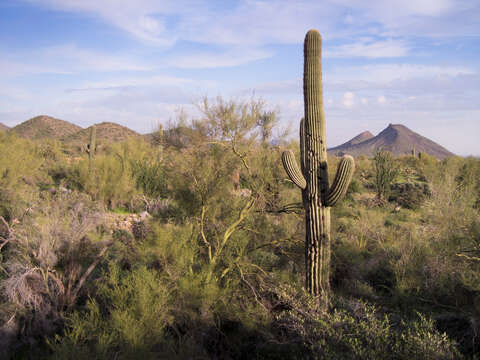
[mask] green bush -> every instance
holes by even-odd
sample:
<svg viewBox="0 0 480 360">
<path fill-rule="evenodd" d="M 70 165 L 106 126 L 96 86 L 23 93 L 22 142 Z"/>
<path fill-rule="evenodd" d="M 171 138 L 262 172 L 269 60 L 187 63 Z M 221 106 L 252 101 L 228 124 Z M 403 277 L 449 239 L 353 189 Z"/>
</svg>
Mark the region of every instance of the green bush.
<svg viewBox="0 0 480 360">
<path fill-rule="evenodd" d="M 137 358 L 148 359 L 158 358 L 158 354 L 162 354 L 169 350 L 169 345 L 167 327 L 172 322 L 171 309 L 172 302 L 170 290 L 162 284 L 160 277 L 155 270 L 149 270 L 145 267 L 140 267 L 130 272 L 122 271 L 117 264 L 111 264 L 103 276 L 105 280 L 97 290 L 97 299 L 88 300 L 84 311 L 74 313 L 69 320 L 70 325 L 62 338 L 58 336 L 51 344 L 55 359 L 87 359 L 91 358 L 104 359 L 118 358 L 129 359 Z"/>
<path fill-rule="evenodd" d="M 27 140 L 18 138 L 13 134 L 7 134 L 4 132 L 0 132 L 0 165 L 0 215 L 8 221 L 21 217 L 23 213 L 38 197 L 38 184 L 41 182 L 47 182 L 48 175 L 41 171 L 44 159 L 37 151 L 34 144 Z"/>
<path fill-rule="evenodd" d="M 409 209 L 415 210 L 419 209 L 421 205 L 424 201 L 426 197 L 430 195 L 430 191 L 427 183 L 409 182 L 404 183 L 396 183 L 392 184 L 391 188 L 391 192 L 388 201 L 395 202 L 402 207 Z"/>
<path fill-rule="evenodd" d="M 318 313 L 311 310 L 313 305 L 312 299 L 293 298 L 283 290 L 284 301 L 288 302 L 290 309 L 279 314 L 273 324 L 276 329 L 277 336 L 269 347 L 268 343 L 261 351 L 259 358 L 264 359 L 458 359 L 463 358 L 454 345 L 445 334 L 440 334 L 435 328 L 433 321 L 419 314 L 418 318 L 410 321 L 394 321 L 371 306 L 361 302 L 337 299 L 335 310 L 328 314 Z"/>
<path fill-rule="evenodd" d="M 395 160 L 391 152 L 380 149 L 375 152 L 373 161 L 375 169 L 375 182 L 374 182 L 378 200 L 384 200 L 388 199 L 390 192 L 391 185 L 395 179 L 398 173 L 398 168 L 395 162 Z"/>
</svg>

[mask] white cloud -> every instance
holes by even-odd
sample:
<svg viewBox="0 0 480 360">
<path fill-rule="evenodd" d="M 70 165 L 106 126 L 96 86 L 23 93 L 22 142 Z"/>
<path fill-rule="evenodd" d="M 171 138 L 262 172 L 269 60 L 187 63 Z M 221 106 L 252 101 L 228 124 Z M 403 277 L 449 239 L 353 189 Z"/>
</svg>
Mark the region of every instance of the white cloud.
<svg viewBox="0 0 480 360">
<path fill-rule="evenodd" d="M 80 86 L 73 88 L 67 90 L 69 91 L 83 91 L 106 90 L 116 90 L 135 87 L 167 86 L 188 86 L 196 83 L 194 80 L 186 78 L 176 77 L 165 75 L 151 75 L 147 76 L 123 77 L 116 77 L 110 80 L 96 81 L 85 81 L 80 84 Z M 211 82 L 202 82 L 205 87 L 213 86 Z"/>
<path fill-rule="evenodd" d="M 288 102 L 287 107 L 291 110 L 299 110 L 299 111 L 303 109 L 303 105 L 304 105 L 302 100 L 298 99 L 293 99 Z"/>
<path fill-rule="evenodd" d="M 345 92 L 343 96 L 343 99 L 342 104 L 347 108 L 348 108 L 352 107 L 355 103 L 355 94 L 351 92 Z"/>
<path fill-rule="evenodd" d="M 29 49 L 10 54 L 2 54 L 2 60 L 0 60 L 0 74 L 8 77 L 25 75 L 30 74 L 60 74 L 67 75 L 85 71 L 92 72 L 108 72 L 131 71 L 142 72 L 152 70 L 152 67 L 148 65 L 142 60 L 133 58 L 128 55 L 120 53 L 114 54 L 92 49 L 88 49 L 80 47 L 74 44 L 64 44 L 38 49 Z"/>
<path fill-rule="evenodd" d="M 434 36 L 453 36 L 467 32 L 471 35 L 478 35 L 480 31 L 477 23 L 480 6 L 477 1 L 465 0 L 373 0 L 369 1 L 357 0 L 326 0 L 321 2 L 313 0 L 276 0 L 262 1 L 244 0 L 230 3 L 226 2 L 219 6 L 216 1 L 200 0 L 179 1 L 169 0 L 23 0 L 62 11 L 79 12 L 96 17 L 152 45 L 171 46 L 179 40 L 191 41 L 204 44 L 243 45 L 263 46 L 269 44 L 289 44 L 302 42 L 306 29 L 318 27 L 326 39 L 356 37 L 361 34 L 380 35 L 393 34 L 397 36 L 411 35 Z M 346 45 L 335 50 L 342 54 L 352 52 L 356 54 L 360 50 L 373 56 L 402 56 L 408 49 L 407 45 L 391 40 L 381 40 L 376 43 L 356 45 Z"/>
<path fill-rule="evenodd" d="M 417 79 L 423 79 L 438 80 L 464 76 L 473 76 L 477 73 L 469 67 L 457 66 L 445 66 L 414 64 L 375 64 L 373 65 L 345 66 L 339 67 L 335 67 L 324 77 L 328 86 L 332 88 L 340 88 L 348 83 L 349 89 L 359 89 L 378 88 L 378 86 L 390 87 L 394 81 L 406 82 Z"/>
<path fill-rule="evenodd" d="M 361 0 L 335 0 L 336 4 L 344 7 L 355 13 L 356 23 L 366 26 L 373 23 L 378 25 L 381 33 L 399 36 L 416 36 L 420 35 L 430 37 L 449 37 L 468 34 L 477 36 L 480 32 L 480 28 L 476 25 L 480 9 L 480 5 L 477 1 L 463 0 L 392 0 L 388 1 L 380 0 L 365 1 Z"/>
<path fill-rule="evenodd" d="M 383 58 L 402 57 L 409 54 L 409 48 L 404 41 L 400 41 L 390 39 L 382 41 L 368 42 L 362 41 L 355 43 L 342 45 L 326 49 L 324 53 L 326 57 L 330 57 L 334 58 L 339 57 L 348 57 Z"/>
<path fill-rule="evenodd" d="M 25 0 L 30 2 L 50 7 L 54 9 L 62 11 L 79 12 L 98 17 L 111 24 L 142 40 L 156 45 L 169 46 L 176 42 L 176 38 L 172 32 L 167 31 L 165 16 L 183 12 L 188 13 L 189 6 L 184 5 L 186 9 L 182 10 L 182 5 L 178 1 L 164 0 L 160 1 L 148 0 L 136 0 L 134 1 L 126 0 L 43 0 Z"/>
<path fill-rule="evenodd" d="M 61 67 L 78 71 L 86 70 L 91 71 L 105 72 L 126 71 L 147 71 L 153 69 L 138 59 L 132 59 L 129 55 L 123 54 L 114 54 L 96 50 L 83 48 L 73 44 L 62 45 L 50 47 L 40 50 L 38 54 L 41 60 L 46 62 L 53 63 Z"/>
<path fill-rule="evenodd" d="M 64 75 L 71 74 L 71 72 L 54 67 L 47 64 L 42 65 L 33 63 L 22 63 L 21 59 L 17 60 L 12 55 L 9 59 L 5 59 L 0 60 L 0 75 L 6 77 L 13 77 L 20 76 L 28 74 L 55 74 L 59 75 L 62 74 Z"/>
<path fill-rule="evenodd" d="M 259 49 L 244 49 L 234 48 L 223 52 L 197 53 L 187 55 L 177 56 L 167 61 L 168 65 L 173 67 L 189 69 L 202 68 L 207 68 L 230 67 L 246 64 L 255 61 L 264 59 L 272 56 L 272 52 Z"/>
<path fill-rule="evenodd" d="M 437 17 L 443 15 L 456 6 L 455 0 L 390 0 L 387 2 L 380 0 L 371 0 L 367 2 L 360 0 L 338 0 L 337 3 L 340 3 L 345 6 L 364 9 L 373 13 L 372 16 L 375 15 L 384 18 L 392 17 L 415 16 Z"/>
</svg>

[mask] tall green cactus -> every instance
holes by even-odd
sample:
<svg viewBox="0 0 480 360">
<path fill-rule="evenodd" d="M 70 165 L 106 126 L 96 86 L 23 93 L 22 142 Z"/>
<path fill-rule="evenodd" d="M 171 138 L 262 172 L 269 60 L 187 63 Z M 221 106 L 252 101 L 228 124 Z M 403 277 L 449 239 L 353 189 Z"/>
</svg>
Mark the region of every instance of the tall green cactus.
<svg viewBox="0 0 480 360">
<path fill-rule="evenodd" d="M 90 135 L 90 141 L 87 147 L 86 151 L 89 155 L 89 173 L 92 173 L 93 169 L 93 162 L 95 157 L 96 147 L 96 128 L 95 124 L 91 126 Z"/>
<path fill-rule="evenodd" d="M 330 288 L 329 282 L 330 262 L 330 207 L 335 205 L 345 194 L 354 172 L 354 160 L 348 154 L 341 159 L 332 187 L 329 186 L 325 129 L 325 120 L 322 91 L 321 48 L 321 36 L 317 30 L 311 30 L 306 34 L 304 46 L 304 96 L 305 118 L 300 121 L 300 168 L 299 168 L 291 151 L 285 151 L 282 156 L 284 167 L 291 180 L 301 189 L 306 221 L 306 287 L 310 294 L 316 296 L 320 295 L 321 305 L 327 307 Z"/>
</svg>

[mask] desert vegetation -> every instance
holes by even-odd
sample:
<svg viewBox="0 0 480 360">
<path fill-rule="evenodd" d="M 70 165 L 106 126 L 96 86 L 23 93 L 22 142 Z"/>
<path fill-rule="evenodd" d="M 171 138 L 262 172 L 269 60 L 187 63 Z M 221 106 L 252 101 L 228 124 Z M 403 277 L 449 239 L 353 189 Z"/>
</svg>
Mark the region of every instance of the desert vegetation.
<svg viewBox="0 0 480 360">
<path fill-rule="evenodd" d="M 320 309 L 314 296 L 305 291 L 305 229 L 301 194 L 287 177 L 281 162 L 281 152 L 287 148 L 297 154 L 298 141 L 275 138 L 261 126 L 265 110 L 261 101 L 238 102 L 219 99 L 202 104 L 203 116 L 191 120 L 184 128 L 159 133 L 154 142 L 139 138 L 103 147 L 92 158 L 85 150 L 73 156 L 63 143 L 56 141 L 29 141 L 12 134 L 0 133 L 0 151 L 10 156 L 0 158 L 1 186 L 0 228 L 1 334 L 3 357 L 15 359 L 46 358 L 301 358 L 431 358 L 474 358 L 478 352 L 476 329 L 480 300 L 480 218 L 479 211 L 480 163 L 479 159 L 451 157 L 441 161 L 426 155 L 391 158 L 391 166 L 398 170 L 384 201 L 378 201 L 378 159 L 359 157 L 345 199 L 332 208 L 330 282 L 332 290 L 328 309 Z M 335 168 L 340 159 L 329 157 L 329 166 Z"/>
<path fill-rule="evenodd" d="M 147 137 L 135 136 L 125 141 L 97 144 L 98 129 L 93 127 L 80 146 L 54 139 L 21 139 L 14 132 L 0 133 L 0 166 L 0 356 L 9 359 L 444 359 L 479 358 L 478 325 L 480 306 L 480 159 L 452 157 L 439 160 L 426 154 L 398 156 L 380 150 L 372 157 L 340 158 L 326 154 L 324 134 L 317 133 L 310 113 L 302 122 L 301 133 L 320 142 L 281 136 L 275 130 L 277 116 L 260 100 L 205 99 L 199 106 L 200 114 L 182 121 Z M 309 262 L 313 238 L 308 225 L 327 219 L 332 221 L 323 228 L 323 263 Z M 322 202 L 309 205 L 312 183 L 322 191 Z M 326 161 L 331 169 L 338 168 L 337 174 L 326 171 Z M 323 177 L 310 174 L 318 170 Z"/>
</svg>

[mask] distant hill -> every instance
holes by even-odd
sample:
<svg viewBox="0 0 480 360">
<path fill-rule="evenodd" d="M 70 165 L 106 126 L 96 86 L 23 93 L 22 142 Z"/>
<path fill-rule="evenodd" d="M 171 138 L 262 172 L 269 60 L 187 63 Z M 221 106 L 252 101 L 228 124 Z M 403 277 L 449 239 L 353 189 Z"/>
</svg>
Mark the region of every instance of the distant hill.
<svg viewBox="0 0 480 360">
<path fill-rule="evenodd" d="M 106 143 L 119 142 L 124 141 L 131 137 L 136 137 L 141 135 L 128 128 L 118 124 L 109 122 L 104 122 L 96 125 L 96 137 L 98 143 Z M 89 142 L 90 136 L 91 127 L 80 130 L 72 134 L 67 135 L 60 140 L 64 141 L 64 142 L 76 145 L 79 144 L 85 144 Z"/>
<path fill-rule="evenodd" d="M 455 155 L 438 144 L 414 132 L 403 125 L 399 124 L 390 124 L 387 128 L 382 131 L 376 136 L 372 137 L 368 131 L 362 133 L 345 143 L 336 147 L 328 149 L 328 153 L 338 155 L 348 154 L 356 156 L 361 155 L 372 156 L 376 150 L 381 148 L 385 150 L 390 151 L 395 155 L 402 155 L 411 154 L 414 147 L 417 153 L 422 152 L 441 159 Z M 363 137 L 365 140 L 361 141 Z"/>
<path fill-rule="evenodd" d="M 28 120 L 10 129 L 21 137 L 32 139 L 44 139 L 49 138 L 56 139 L 60 139 L 64 137 L 76 133 L 83 128 L 69 122 L 44 115 L 41 115 Z"/>
<path fill-rule="evenodd" d="M 0 123 L 0 131 L 6 131 L 10 128 L 2 123 Z"/>
<path fill-rule="evenodd" d="M 374 136 L 370 131 L 364 131 L 350 140 L 339 146 L 345 147 L 349 147 L 360 143 L 370 139 L 375 137 Z"/>
</svg>

